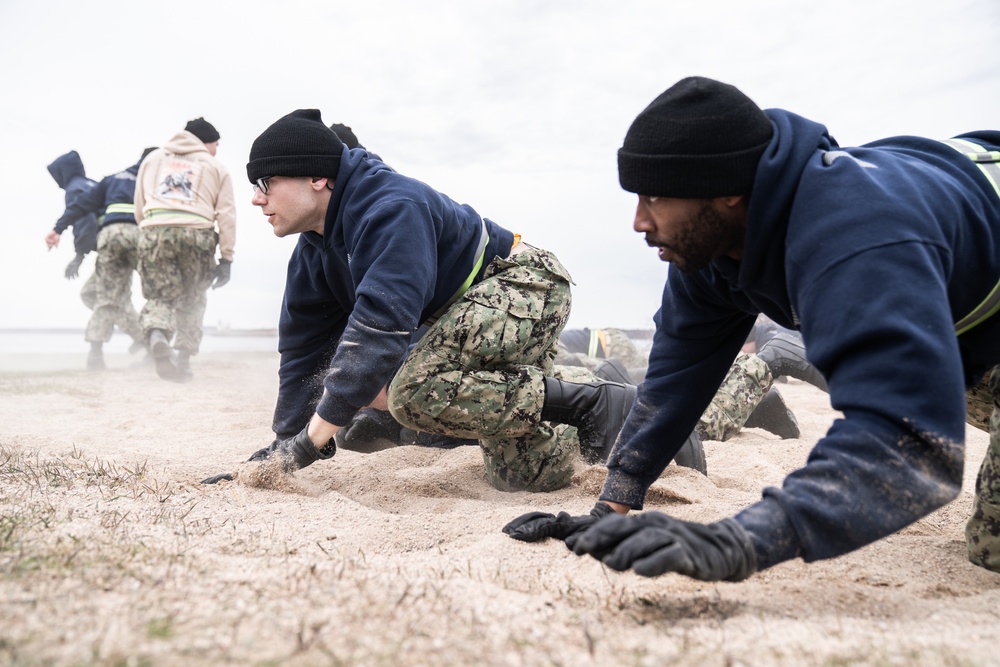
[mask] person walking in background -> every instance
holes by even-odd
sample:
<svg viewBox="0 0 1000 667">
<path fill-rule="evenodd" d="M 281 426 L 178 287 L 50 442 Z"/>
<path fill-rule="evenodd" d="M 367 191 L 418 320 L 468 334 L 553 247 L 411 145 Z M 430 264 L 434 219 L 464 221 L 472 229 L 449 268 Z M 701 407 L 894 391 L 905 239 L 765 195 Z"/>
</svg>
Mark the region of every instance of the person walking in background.
<svg viewBox="0 0 1000 667">
<path fill-rule="evenodd" d="M 84 216 L 99 214 L 99 230 L 96 241 L 97 257 L 93 279 L 94 298 L 92 315 L 86 328 L 85 339 L 92 345 L 87 359 L 88 370 L 103 370 L 106 366 L 103 354 L 103 345 L 110 340 L 116 323 L 134 340 L 130 351 L 134 353 L 144 348 L 143 337 L 132 299 L 132 276 L 137 267 L 137 247 L 138 229 L 135 222 L 133 201 L 136 175 L 143 157 L 153 149 L 147 149 L 135 164 L 115 174 L 107 176 L 98 183 L 77 195 L 56 223 L 52 233 L 66 228 Z M 70 153 L 65 165 L 67 169 L 75 169 L 80 157 Z"/>
<path fill-rule="evenodd" d="M 98 226 L 96 213 L 88 213 L 75 220 L 68 221 L 64 227 L 55 227 L 46 234 L 45 241 L 49 250 L 58 247 L 62 233 L 68 228 L 73 229 L 75 255 L 66 268 L 64 274 L 67 279 L 75 279 L 79 274 L 79 269 L 86 255 L 96 250 Z M 78 152 L 74 150 L 60 156 L 46 167 L 59 187 L 65 191 L 65 208 L 68 209 L 79 197 L 97 184 L 94 180 L 86 177 L 84 166 Z M 86 307 L 92 311 L 96 295 L 88 280 L 81 293 L 81 297 Z"/>
<path fill-rule="evenodd" d="M 54 228 L 46 234 L 45 241 L 49 251 L 58 247 L 62 235 L 68 228 L 72 227 L 75 255 L 65 268 L 64 274 L 67 280 L 77 279 L 82 264 L 87 254 L 96 251 L 98 226 L 97 217 L 95 213 L 87 213 L 76 220 L 68 222 L 65 228 Z M 96 185 L 96 181 L 86 177 L 84 166 L 77 151 L 71 151 L 55 159 L 46 167 L 59 187 L 65 191 L 65 208 L 69 208 L 81 195 Z M 81 301 L 89 310 L 93 310 L 96 299 L 96 287 L 95 274 L 93 274 L 85 281 L 80 293 Z"/>
<path fill-rule="evenodd" d="M 592 516 L 564 518 L 538 513 L 517 518 L 504 528 L 510 536 L 527 541 L 560 536 L 580 555 L 590 554 L 611 568 L 651 576 L 674 571 L 697 579 L 737 581 L 789 559 L 820 560 L 842 555 L 900 530 L 953 500 L 962 488 L 967 388 L 980 388 L 994 398 L 990 445 L 977 478 L 974 511 L 966 527 L 969 557 L 977 565 L 1000 572 L 1000 366 L 1000 298 L 1000 131 L 982 130 L 943 140 L 904 136 L 852 148 L 839 146 L 823 125 L 782 109 L 763 110 L 734 86 L 701 77 L 688 77 L 668 89 L 635 118 L 618 155 L 621 187 L 639 196 L 633 227 L 671 265 L 659 310 L 648 374 L 608 465 L 608 476 Z M 828 383 L 832 407 L 844 414 L 815 445 L 806 464 L 739 514 L 708 523 L 681 521 L 658 511 L 623 517 L 629 510 L 642 508 L 645 495 L 708 402 L 761 311 L 781 325 L 801 331 L 809 357 Z"/>
<path fill-rule="evenodd" d="M 139 269 L 146 302 L 140 314 L 140 323 L 156 365 L 157 375 L 167 380 L 182 382 L 193 378 L 190 360 L 200 349 L 208 291 L 229 283 L 235 243 L 236 221 L 234 197 L 230 175 L 222 163 L 215 158 L 220 137 L 216 128 L 201 117 L 189 122 L 161 148 L 152 152 L 141 165 L 136 186 L 136 217 L 140 227 L 139 250 Z M 216 248 L 221 256 L 216 262 Z"/>
</svg>

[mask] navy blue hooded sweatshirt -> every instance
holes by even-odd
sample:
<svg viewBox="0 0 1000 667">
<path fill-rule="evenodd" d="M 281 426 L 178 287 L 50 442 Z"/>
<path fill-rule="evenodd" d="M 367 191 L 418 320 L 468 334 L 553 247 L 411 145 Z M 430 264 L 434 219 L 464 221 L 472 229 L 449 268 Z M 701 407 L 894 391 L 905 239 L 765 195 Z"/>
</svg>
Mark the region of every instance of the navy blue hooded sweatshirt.
<svg viewBox="0 0 1000 667">
<path fill-rule="evenodd" d="M 71 151 L 59 157 L 46 167 L 60 188 L 65 191 L 65 205 L 67 211 L 87 192 L 98 183 L 86 177 L 82 160 L 76 151 Z M 56 223 L 54 230 L 60 235 L 69 227 L 73 227 L 74 247 L 77 254 L 84 255 L 96 249 L 96 240 L 98 228 L 96 213 L 90 212 L 73 219 L 67 219 L 63 225 Z"/>
<path fill-rule="evenodd" d="M 81 215 L 88 213 L 100 213 L 100 227 L 123 223 L 136 224 L 133 206 L 136 177 L 142 159 L 121 172 L 104 177 L 98 184 L 82 195 L 69 206 L 56 224 L 56 228 Z M 114 204 L 121 204 L 124 210 L 115 210 Z"/>
<path fill-rule="evenodd" d="M 280 381 L 273 428 L 278 438 L 293 436 L 306 426 L 314 410 L 325 420 L 341 427 L 348 424 L 357 411 L 371 402 L 391 378 L 407 354 L 420 325 L 447 303 L 473 271 L 484 223 L 490 237 L 476 282 L 495 256 L 508 257 L 513 241 L 513 234 L 421 182 L 398 173 L 362 149 L 344 150 L 329 205 L 323 235 L 313 232 L 302 233 L 290 259 L 279 325 Z"/>
<path fill-rule="evenodd" d="M 609 474 L 600 498 L 641 508 L 646 490 L 670 462 L 710 401 L 761 311 L 783 326 L 802 330 L 808 357 L 828 380 L 832 407 L 844 414 L 816 444 L 804 467 L 791 473 L 780 488 L 766 488 L 761 501 L 735 516 L 753 538 L 761 569 L 797 556 L 810 561 L 838 556 L 899 530 L 956 498 L 962 482 L 965 424 L 964 390 L 1000 361 L 1000 317 L 994 317 L 958 337 L 953 325 L 979 304 L 1000 279 L 1000 199 L 987 178 L 969 158 L 944 143 L 918 137 L 896 137 L 853 148 L 840 148 L 822 125 L 783 110 L 767 110 L 776 131 L 759 165 L 747 211 L 745 246 L 741 260 L 722 258 L 690 276 L 671 267 L 658 314 L 648 373 L 608 464 Z M 1000 131 L 983 131 L 962 136 L 988 150 L 1000 149 Z"/>
</svg>

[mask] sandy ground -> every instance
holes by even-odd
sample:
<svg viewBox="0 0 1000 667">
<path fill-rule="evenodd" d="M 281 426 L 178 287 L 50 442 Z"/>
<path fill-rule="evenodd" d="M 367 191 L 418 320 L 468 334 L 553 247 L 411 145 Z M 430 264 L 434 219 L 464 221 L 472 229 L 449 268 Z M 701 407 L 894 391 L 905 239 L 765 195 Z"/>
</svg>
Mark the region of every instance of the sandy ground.
<svg viewBox="0 0 1000 667">
<path fill-rule="evenodd" d="M 831 562 L 784 564 L 737 584 L 707 584 L 672 575 L 651 579 L 609 570 L 593 559 L 573 556 L 559 541 L 527 546 L 499 532 L 509 519 L 529 510 L 588 512 L 603 480 L 603 469 L 582 467 L 573 487 L 552 494 L 500 493 L 486 483 L 476 447 L 447 450 L 405 447 L 369 454 L 344 451 L 297 474 L 280 489 L 259 489 L 236 483 L 200 486 L 199 479 L 228 470 L 271 439 L 269 426 L 276 390 L 277 355 L 214 353 L 194 359 L 195 381 L 181 386 L 159 380 L 151 368 L 114 356 L 106 373 L 82 372 L 83 354 L 59 360 L 0 359 L 0 663 L 26 665 L 662 665 L 998 665 L 1000 577 L 967 563 L 962 531 L 987 436 L 970 428 L 964 490 L 954 503 L 893 537 Z M 793 380 L 779 387 L 801 422 L 802 438 L 782 441 L 763 431 L 747 430 L 727 443 L 706 442 L 709 477 L 672 465 L 654 486 L 646 508 L 706 522 L 734 513 L 804 462 L 811 445 L 835 417 L 823 393 Z"/>
</svg>

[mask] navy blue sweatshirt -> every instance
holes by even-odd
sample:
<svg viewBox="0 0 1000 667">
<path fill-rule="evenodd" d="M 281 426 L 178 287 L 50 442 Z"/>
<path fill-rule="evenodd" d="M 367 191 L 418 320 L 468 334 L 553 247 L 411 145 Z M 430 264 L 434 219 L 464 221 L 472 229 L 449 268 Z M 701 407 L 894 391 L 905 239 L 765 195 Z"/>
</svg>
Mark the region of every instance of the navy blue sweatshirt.
<svg viewBox="0 0 1000 667">
<path fill-rule="evenodd" d="M 809 359 L 828 379 L 832 407 L 843 414 L 813 449 L 804 467 L 789 474 L 781 488 L 766 488 L 762 500 L 735 517 L 753 537 L 761 569 L 797 556 L 809 561 L 837 556 L 897 531 L 956 498 L 961 487 L 964 453 L 965 413 L 964 391 L 1000 360 L 1000 317 L 994 317 L 959 337 L 953 325 L 985 299 L 1000 277 L 1000 199 L 988 180 L 969 158 L 941 142 L 917 137 L 896 137 L 853 148 L 840 148 L 822 125 L 783 110 L 768 110 L 776 132 L 759 165 L 748 209 L 745 245 L 741 261 L 722 257 L 694 275 L 668 270 L 647 376 L 608 465 L 609 473 L 601 498 L 641 508 L 646 490 L 675 455 L 714 394 L 761 311 L 783 326 L 801 330 Z M 983 131 L 962 136 L 992 151 L 1000 147 L 1000 131 Z"/>
<path fill-rule="evenodd" d="M 333 425 L 345 426 L 360 408 L 369 404 L 388 383 L 406 355 L 420 325 L 449 301 L 473 270 L 484 223 L 490 237 L 477 282 L 494 256 L 507 257 L 513 242 L 513 234 L 421 182 L 398 173 L 362 149 L 345 150 L 329 204 L 323 235 L 313 232 L 302 233 L 288 264 L 287 279 L 279 322 L 280 382 L 273 429 L 279 437 L 290 437 L 305 427 L 314 411 Z"/>
<path fill-rule="evenodd" d="M 65 191 L 65 205 L 67 210 L 71 207 L 87 192 L 97 184 L 94 180 L 87 178 L 82 161 L 77 151 L 71 151 L 59 157 L 46 167 L 60 188 Z M 96 249 L 96 240 L 98 228 L 96 213 L 90 212 L 73 219 L 61 218 L 62 224 L 57 223 L 53 229 L 60 235 L 69 227 L 73 227 L 74 247 L 77 254 L 84 255 Z"/>
<path fill-rule="evenodd" d="M 122 171 L 104 178 L 95 186 L 83 194 L 70 205 L 56 224 L 57 229 L 75 218 L 88 213 L 102 214 L 100 221 L 101 228 L 113 224 L 124 223 L 137 224 L 132 210 L 136 178 L 141 160 L 135 164 Z M 125 211 L 115 211 L 115 204 L 127 205 Z"/>
</svg>

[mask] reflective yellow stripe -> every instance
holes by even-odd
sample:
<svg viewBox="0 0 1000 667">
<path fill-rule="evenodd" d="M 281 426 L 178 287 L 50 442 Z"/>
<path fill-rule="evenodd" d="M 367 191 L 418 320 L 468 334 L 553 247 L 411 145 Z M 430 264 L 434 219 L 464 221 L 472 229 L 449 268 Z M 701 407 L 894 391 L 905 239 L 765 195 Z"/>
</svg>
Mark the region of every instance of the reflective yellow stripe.
<svg viewBox="0 0 1000 667">
<path fill-rule="evenodd" d="M 590 335 L 590 339 L 588 349 L 588 356 L 592 358 L 603 358 L 607 356 L 606 332 L 602 329 L 592 329 Z"/>
<path fill-rule="evenodd" d="M 483 264 L 485 256 L 485 241 L 481 245 L 481 249 L 478 255 L 477 260 L 467 278 L 460 287 L 453 299 L 454 301 L 468 290 L 472 283 L 475 277 L 479 272 Z M 483 232 L 488 241 L 488 234 L 486 231 L 485 224 L 484 222 Z"/>
<path fill-rule="evenodd" d="M 587 356 L 591 358 L 596 358 L 599 344 L 599 334 L 600 330 L 594 328 L 590 333 Z"/>
<path fill-rule="evenodd" d="M 1000 151 L 987 151 L 981 146 L 963 139 L 950 139 L 943 142 L 969 157 L 983 173 L 991 184 L 996 193 L 1000 198 Z"/>
<path fill-rule="evenodd" d="M 449 301 L 443 306 L 433 315 L 424 322 L 429 326 L 434 323 L 453 305 L 461 298 L 471 285 L 476 276 L 482 267 L 485 256 L 485 250 L 489 240 L 489 235 L 486 223 L 483 219 L 481 229 L 481 234 L 477 250 L 478 257 L 470 273 L 466 279 Z"/>
<path fill-rule="evenodd" d="M 987 178 L 996 193 L 1000 198 L 1000 151 L 987 151 L 981 146 L 963 139 L 950 139 L 943 142 L 971 159 Z M 1000 282 L 999 280 L 984 300 L 966 316 L 955 323 L 956 335 L 961 335 L 973 328 L 1000 311 Z"/>
<path fill-rule="evenodd" d="M 956 331 L 956 335 L 961 335 L 996 314 L 1000 309 L 1000 282 L 997 283 L 986 298 L 968 315 L 955 324 Z"/>
<path fill-rule="evenodd" d="M 122 203 L 116 203 L 106 206 L 105 215 L 116 213 L 122 213 L 134 215 L 134 204 Z"/>
<path fill-rule="evenodd" d="M 176 218 L 184 218 L 208 222 L 212 222 L 208 218 L 191 212 L 168 209 L 151 209 L 143 212 L 143 217 L 147 220 L 151 220 L 155 218 L 168 216 Z"/>
</svg>

